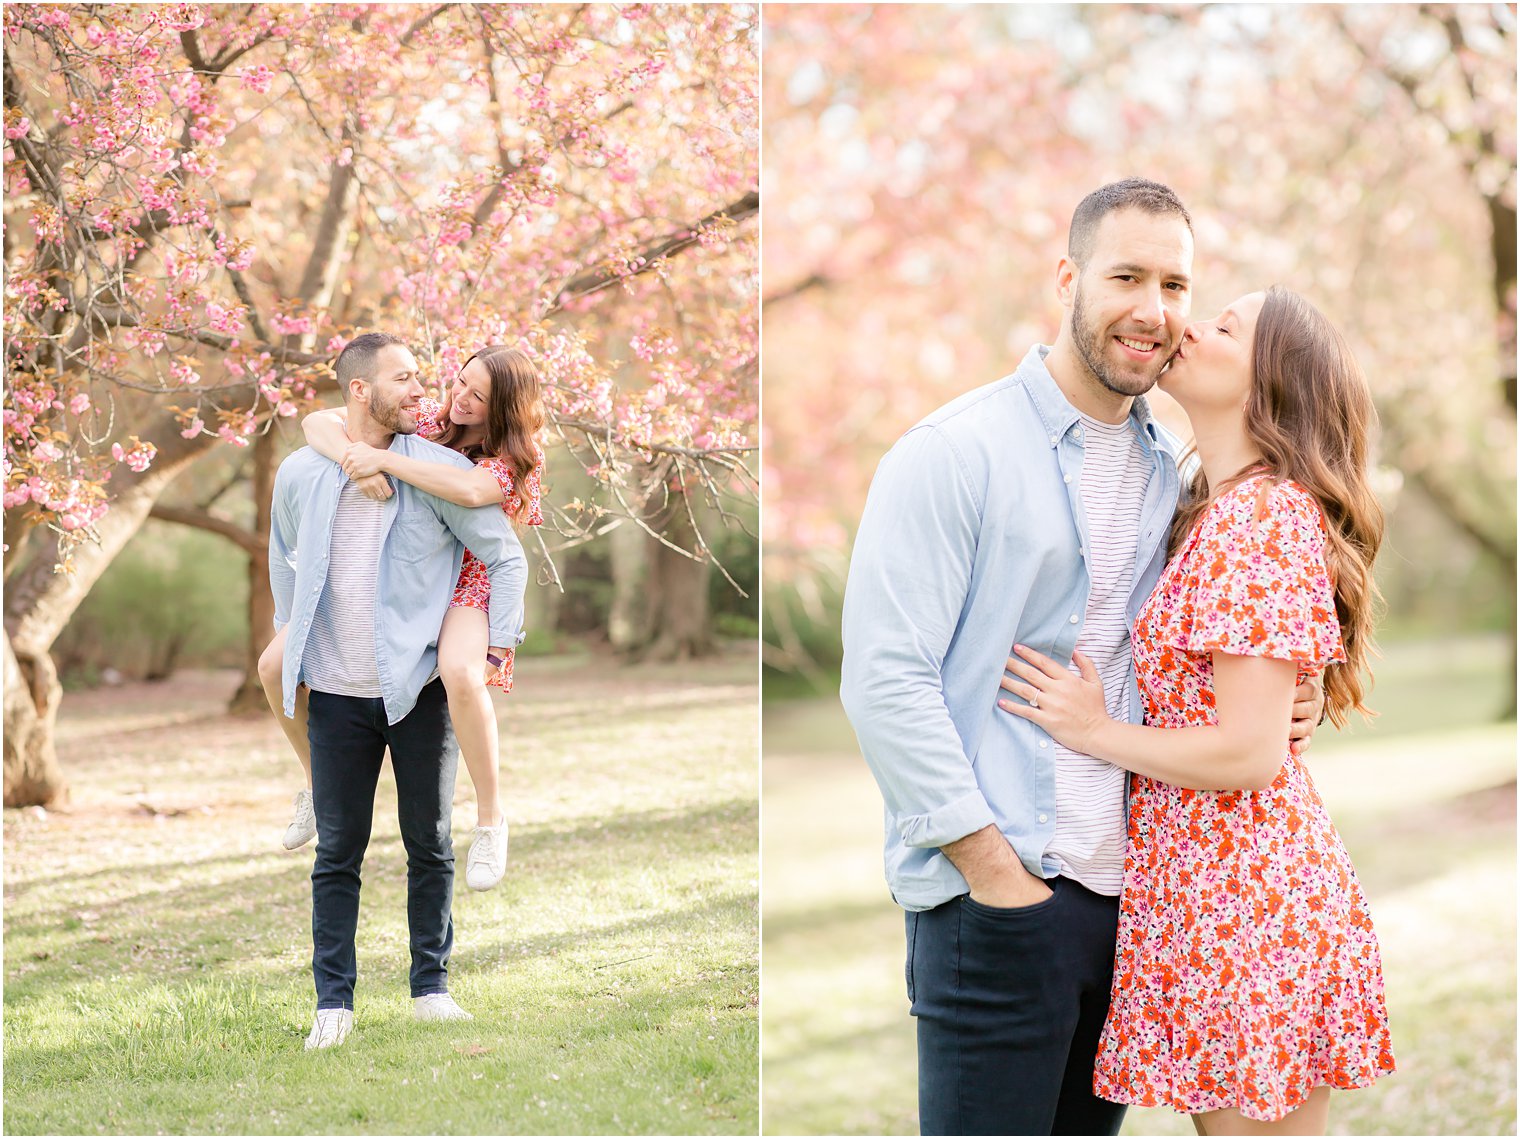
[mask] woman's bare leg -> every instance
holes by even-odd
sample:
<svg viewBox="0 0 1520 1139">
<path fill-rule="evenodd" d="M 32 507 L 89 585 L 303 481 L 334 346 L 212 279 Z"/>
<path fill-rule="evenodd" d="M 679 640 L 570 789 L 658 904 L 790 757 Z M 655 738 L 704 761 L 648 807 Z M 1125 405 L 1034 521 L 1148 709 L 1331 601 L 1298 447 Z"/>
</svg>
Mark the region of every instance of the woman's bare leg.
<svg viewBox="0 0 1520 1139">
<path fill-rule="evenodd" d="M 294 718 L 286 717 L 283 711 L 283 659 L 287 630 L 281 629 L 262 653 L 258 663 L 258 672 L 267 698 L 279 724 L 302 766 L 305 786 L 294 796 L 294 814 L 282 839 L 285 849 L 295 850 L 317 836 L 313 801 L 309 738 L 307 734 L 308 691 L 304 685 L 298 686 L 295 697 Z"/>
<path fill-rule="evenodd" d="M 477 803 L 477 826 L 496 827 L 504 820 L 499 797 L 498 768 L 499 745 L 497 721 L 485 683 L 489 637 L 487 614 L 469 606 L 450 607 L 443 621 L 438 644 L 440 673 L 447 691 L 450 713 L 460 750 L 475 790 Z"/>
<path fill-rule="evenodd" d="M 1273 1122 L 1263 1122 L 1244 1117 L 1237 1109 L 1223 1109 L 1192 1115 L 1195 1129 L 1201 1136 L 1324 1136 L 1328 1126 L 1329 1086 L 1321 1086 L 1314 1089 L 1303 1104 L 1283 1118 Z"/>
<path fill-rule="evenodd" d="M 266 696 L 280 726 L 290 743 L 303 769 L 306 789 L 311 789 L 310 749 L 307 728 L 307 691 L 304 685 L 299 687 L 296 694 L 294 719 L 286 717 L 283 712 L 283 657 L 288 626 L 278 632 L 261 655 L 258 664 L 258 671 Z"/>
</svg>

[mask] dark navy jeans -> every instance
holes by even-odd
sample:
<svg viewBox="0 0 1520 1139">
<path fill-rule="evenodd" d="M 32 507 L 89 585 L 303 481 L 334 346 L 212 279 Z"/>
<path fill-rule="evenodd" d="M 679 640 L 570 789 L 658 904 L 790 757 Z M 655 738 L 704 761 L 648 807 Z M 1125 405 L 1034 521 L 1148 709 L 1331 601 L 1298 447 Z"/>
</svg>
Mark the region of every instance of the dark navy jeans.
<svg viewBox="0 0 1520 1139">
<path fill-rule="evenodd" d="M 928 911 L 906 913 L 908 995 L 917 1021 L 920 1125 L 923 1135 L 1118 1135 L 1125 1108 L 1097 1098 L 1092 1091 L 1096 1051 L 1110 1000 L 1119 899 L 1095 894 L 1070 879 L 1053 878 L 1053 897 L 1029 907 L 1006 909 L 984 906 L 963 895 Z"/>
<path fill-rule="evenodd" d="M 309 719 L 314 805 L 318 838 L 312 875 L 313 919 L 313 969 L 318 1008 L 352 1008 L 356 976 L 355 935 L 358 920 L 362 863 L 370 837 L 377 780 L 388 745 L 398 794 L 398 815 L 408 868 L 407 901 L 411 959 L 410 984 L 412 997 L 447 991 L 447 968 L 453 937 L 451 912 L 454 866 L 450 822 L 458 754 L 443 684 L 436 680 L 424 687 L 413 710 L 395 725 L 388 725 L 382 699 L 310 692 Z"/>
</svg>

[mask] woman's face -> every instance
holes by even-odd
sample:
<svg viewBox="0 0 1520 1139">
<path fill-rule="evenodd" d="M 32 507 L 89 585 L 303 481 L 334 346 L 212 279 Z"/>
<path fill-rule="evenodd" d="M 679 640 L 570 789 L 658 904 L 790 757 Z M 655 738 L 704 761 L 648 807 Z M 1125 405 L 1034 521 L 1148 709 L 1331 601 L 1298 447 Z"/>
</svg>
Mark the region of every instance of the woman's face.
<svg viewBox="0 0 1520 1139">
<path fill-rule="evenodd" d="M 1190 412 L 1235 411 L 1243 413 L 1251 387 L 1253 345 L 1257 320 L 1266 297 L 1263 291 L 1240 297 L 1214 319 L 1194 322 L 1184 329 L 1182 340 L 1167 370 L 1161 376 L 1160 387 Z"/>
<path fill-rule="evenodd" d="M 451 391 L 452 399 L 449 418 L 453 423 L 463 426 L 485 426 L 491 380 L 485 365 L 478 359 L 472 359 L 454 380 Z"/>
</svg>

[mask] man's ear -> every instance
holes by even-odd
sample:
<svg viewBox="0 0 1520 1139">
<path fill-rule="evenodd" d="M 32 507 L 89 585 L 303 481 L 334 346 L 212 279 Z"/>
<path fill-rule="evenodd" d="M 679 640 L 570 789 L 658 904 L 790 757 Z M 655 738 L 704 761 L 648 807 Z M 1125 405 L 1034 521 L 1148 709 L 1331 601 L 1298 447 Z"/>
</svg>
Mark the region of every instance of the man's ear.
<svg viewBox="0 0 1520 1139">
<path fill-rule="evenodd" d="M 1073 303 L 1078 279 L 1080 275 L 1080 269 L 1070 257 L 1064 255 L 1058 263 L 1056 278 L 1056 291 L 1058 299 L 1063 306 L 1069 308 Z"/>
</svg>

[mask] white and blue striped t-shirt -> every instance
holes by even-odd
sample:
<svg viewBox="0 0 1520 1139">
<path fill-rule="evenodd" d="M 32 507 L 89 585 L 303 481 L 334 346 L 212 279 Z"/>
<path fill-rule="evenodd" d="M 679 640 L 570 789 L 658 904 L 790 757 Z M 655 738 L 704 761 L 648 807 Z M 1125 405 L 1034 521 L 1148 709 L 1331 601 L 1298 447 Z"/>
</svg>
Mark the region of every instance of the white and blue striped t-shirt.
<svg viewBox="0 0 1520 1139">
<path fill-rule="evenodd" d="M 303 659 L 304 678 L 311 688 L 325 693 L 364 697 L 382 696 L 377 666 L 375 610 L 378 566 L 387 503 L 370 499 L 350 479 L 342 488 L 332 527 L 326 582 L 314 613 Z"/>
<path fill-rule="evenodd" d="M 1078 649 L 1091 660 L 1101 676 L 1109 715 L 1118 720 L 1129 719 L 1128 679 L 1132 657 L 1126 606 L 1133 586 L 1142 509 L 1152 467 L 1128 420 L 1113 425 L 1082 415 L 1080 428 L 1084 450 L 1080 490 L 1088 537 L 1082 552 L 1091 582 Z M 1057 824 L 1049 850 L 1058 860 L 1061 872 L 1097 893 L 1113 896 L 1121 893 L 1126 843 L 1125 790 L 1126 772 L 1110 763 L 1055 745 Z"/>
</svg>

